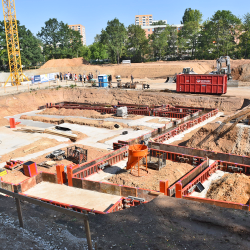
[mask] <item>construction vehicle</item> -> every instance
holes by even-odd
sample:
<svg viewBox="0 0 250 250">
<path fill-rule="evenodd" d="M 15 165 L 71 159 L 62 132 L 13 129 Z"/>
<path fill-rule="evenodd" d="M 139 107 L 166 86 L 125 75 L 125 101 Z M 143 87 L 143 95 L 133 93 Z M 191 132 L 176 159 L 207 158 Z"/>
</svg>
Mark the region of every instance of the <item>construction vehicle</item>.
<svg viewBox="0 0 250 250">
<path fill-rule="evenodd" d="M 210 74 L 226 74 L 228 78 L 228 80 L 232 80 L 231 70 L 230 57 L 228 56 L 222 56 L 216 60 L 217 64 L 217 70 L 215 71 L 210 72 Z M 222 63 L 226 63 L 226 67 L 222 67 Z"/>
<path fill-rule="evenodd" d="M 217 74 L 221 75 L 222 74 L 227 75 L 228 82 L 228 86 L 233 87 L 237 87 L 238 85 L 238 81 L 234 80 L 233 80 L 231 72 L 231 68 L 230 57 L 228 56 L 222 56 L 216 60 L 217 66 L 217 70 L 211 72 L 208 74 Z M 221 66 L 223 65 L 221 64 L 226 63 L 226 67 Z"/>
<path fill-rule="evenodd" d="M 189 67 L 183 68 L 183 70 L 181 73 L 177 74 L 177 72 L 174 76 L 170 76 L 166 78 L 168 79 L 164 82 L 167 83 L 176 83 L 177 77 L 177 75 L 184 74 L 198 74 L 194 72 L 193 67 L 192 69 Z"/>
<path fill-rule="evenodd" d="M 54 151 L 50 154 L 45 157 L 48 158 L 55 160 L 54 161 L 58 160 L 56 161 L 59 161 L 67 158 L 66 157 L 65 151 L 64 151 L 60 149 L 58 150 L 57 150 Z"/>
</svg>

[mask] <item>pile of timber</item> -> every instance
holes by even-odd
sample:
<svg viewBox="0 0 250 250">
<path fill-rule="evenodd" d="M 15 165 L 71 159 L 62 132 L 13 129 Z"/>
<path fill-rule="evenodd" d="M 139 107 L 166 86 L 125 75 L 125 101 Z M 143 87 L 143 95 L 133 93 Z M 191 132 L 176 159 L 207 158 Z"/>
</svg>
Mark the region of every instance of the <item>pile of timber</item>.
<svg viewBox="0 0 250 250">
<path fill-rule="evenodd" d="M 71 140 L 75 140 L 73 141 L 77 140 L 77 135 L 63 132 L 53 129 L 41 129 L 21 128 L 14 131 L 29 133 L 43 133 L 59 136 L 65 137 L 70 139 Z"/>
</svg>

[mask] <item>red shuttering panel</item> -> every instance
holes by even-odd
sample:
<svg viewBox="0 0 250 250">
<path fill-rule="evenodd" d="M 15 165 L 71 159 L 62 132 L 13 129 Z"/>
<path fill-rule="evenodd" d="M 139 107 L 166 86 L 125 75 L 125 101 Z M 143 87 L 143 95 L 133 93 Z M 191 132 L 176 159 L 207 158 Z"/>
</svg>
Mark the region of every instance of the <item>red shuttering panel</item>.
<svg viewBox="0 0 250 250">
<path fill-rule="evenodd" d="M 227 91 L 227 75 L 218 75 L 200 74 L 202 75 L 196 74 L 179 74 L 181 75 L 177 75 L 176 87 L 176 91 L 178 92 L 191 93 L 195 93 L 214 94 L 225 94 Z"/>
</svg>

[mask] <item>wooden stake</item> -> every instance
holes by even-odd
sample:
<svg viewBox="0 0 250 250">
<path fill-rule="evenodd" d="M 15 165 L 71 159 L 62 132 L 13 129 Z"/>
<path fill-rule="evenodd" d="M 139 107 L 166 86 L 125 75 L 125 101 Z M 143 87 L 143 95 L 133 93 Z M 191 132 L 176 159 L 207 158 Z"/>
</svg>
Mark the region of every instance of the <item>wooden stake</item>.
<svg viewBox="0 0 250 250">
<path fill-rule="evenodd" d="M 90 231 L 89 222 L 88 220 L 84 220 L 85 228 L 86 235 L 87 239 L 88 246 L 88 250 L 93 250 L 92 246 L 91 235 Z M 87 214 L 87 211 L 85 211 L 85 214 Z"/>
<path fill-rule="evenodd" d="M 23 229 L 24 225 L 22 215 L 21 207 L 20 203 L 20 199 L 19 198 L 15 198 L 17 210 L 19 221 L 20 227 L 22 227 Z"/>
</svg>

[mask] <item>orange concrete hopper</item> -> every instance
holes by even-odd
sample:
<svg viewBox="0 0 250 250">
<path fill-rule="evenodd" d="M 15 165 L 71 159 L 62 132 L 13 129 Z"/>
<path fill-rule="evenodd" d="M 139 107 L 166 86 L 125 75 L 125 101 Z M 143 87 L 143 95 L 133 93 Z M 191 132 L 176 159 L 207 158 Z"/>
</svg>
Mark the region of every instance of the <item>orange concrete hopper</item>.
<svg viewBox="0 0 250 250">
<path fill-rule="evenodd" d="M 126 169 L 128 170 L 134 168 L 137 164 L 138 166 L 138 177 L 139 175 L 139 165 L 140 161 L 144 158 L 146 159 L 146 166 L 147 168 L 147 163 L 148 147 L 146 145 L 136 144 L 135 145 L 131 145 L 128 150 L 129 152 L 128 160 Z"/>
</svg>

